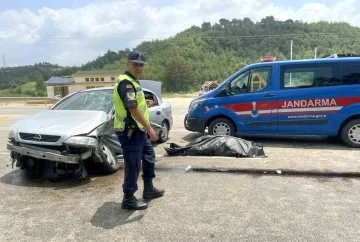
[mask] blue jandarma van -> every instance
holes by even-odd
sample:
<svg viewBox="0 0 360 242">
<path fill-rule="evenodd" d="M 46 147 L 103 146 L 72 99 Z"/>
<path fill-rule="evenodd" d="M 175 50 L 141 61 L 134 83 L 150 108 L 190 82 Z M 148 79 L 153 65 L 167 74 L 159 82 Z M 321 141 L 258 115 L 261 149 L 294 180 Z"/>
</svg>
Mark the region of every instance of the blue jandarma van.
<svg viewBox="0 0 360 242">
<path fill-rule="evenodd" d="M 185 128 L 190 131 L 204 133 L 207 127 L 209 134 L 218 135 L 266 134 L 313 135 L 322 135 L 339 136 L 347 146 L 360 148 L 360 57 L 347 57 L 345 58 L 327 58 L 304 60 L 282 61 L 268 61 L 249 65 L 232 75 L 215 89 L 196 98 L 192 101 L 184 121 Z"/>
</svg>

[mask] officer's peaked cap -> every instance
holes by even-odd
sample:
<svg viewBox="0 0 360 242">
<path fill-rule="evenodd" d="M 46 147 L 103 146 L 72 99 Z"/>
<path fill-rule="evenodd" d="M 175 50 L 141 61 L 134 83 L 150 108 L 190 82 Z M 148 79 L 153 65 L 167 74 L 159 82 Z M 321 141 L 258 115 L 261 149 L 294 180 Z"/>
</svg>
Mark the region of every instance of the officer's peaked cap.
<svg viewBox="0 0 360 242">
<path fill-rule="evenodd" d="M 131 51 L 128 55 L 128 60 L 133 62 L 138 63 L 147 64 L 145 55 L 141 52 L 137 51 Z"/>
</svg>

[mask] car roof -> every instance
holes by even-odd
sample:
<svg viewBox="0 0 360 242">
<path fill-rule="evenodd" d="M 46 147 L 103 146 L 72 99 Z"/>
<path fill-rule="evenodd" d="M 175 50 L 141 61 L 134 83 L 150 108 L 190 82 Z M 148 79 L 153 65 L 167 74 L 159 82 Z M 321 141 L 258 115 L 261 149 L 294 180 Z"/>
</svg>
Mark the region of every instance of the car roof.
<svg viewBox="0 0 360 242">
<path fill-rule="evenodd" d="M 81 92 L 95 91 L 100 90 L 112 90 L 115 88 L 112 86 L 109 86 L 105 87 L 98 87 L 82 90 L 78 92 Z M 154 93 L 152 91 L 146 88 L 142 88 L 142 90 L 150 92 Z"/>
</svg>

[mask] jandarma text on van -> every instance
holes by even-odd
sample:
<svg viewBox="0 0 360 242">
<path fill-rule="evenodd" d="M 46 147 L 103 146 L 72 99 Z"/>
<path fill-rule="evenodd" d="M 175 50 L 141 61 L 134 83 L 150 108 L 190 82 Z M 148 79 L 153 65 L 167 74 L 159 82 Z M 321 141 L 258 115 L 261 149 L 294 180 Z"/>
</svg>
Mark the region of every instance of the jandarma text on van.
<svg viewBox="0 0 360 242">
<path fill-rule="evenodd" d="M 320 107 L 333 106 L 337 106 L 336 100 L 334 99 L 316 99 L 312 100 L 300 100 L 284 101 L 283 105 L 280 107 L 284 108 L 305 107 Z"/>
</svg>

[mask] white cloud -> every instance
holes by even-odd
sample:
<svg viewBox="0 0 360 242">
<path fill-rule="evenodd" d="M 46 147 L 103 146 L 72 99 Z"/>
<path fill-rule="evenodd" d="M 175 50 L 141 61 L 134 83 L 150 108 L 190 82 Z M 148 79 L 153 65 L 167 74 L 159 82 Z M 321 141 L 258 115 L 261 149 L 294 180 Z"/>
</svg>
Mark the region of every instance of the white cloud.
<svg viewBox="0 0 360 242">
<path fill-rule="evenodd" d="M 109 49 L 115 51 L 126 48 L 132 48 L 144 40 L 161 39 L 172 36 L 181 31 L 194 25 L 200 26 L 204 21 L 215 23 L 221 18 L 228 19 L 250 17 L 253 21 L 257 21 L 266 16 L 272 15 L 278 20 L 294 19 L 312 22 L 321 20 L 332 21 L 344 21 L 360 28 L 360 0 L 339 0 L 334 6 L 328 6 L 322 3 L 308 2 L 298 9 L 276 5 L 264 0 L 184 0 L 172 6 L 156 7 L 150 5 L 149 1 L 139 0 L 107 0 L 100 3 L 95 3 L 76 9 L 60 9 L 56 10 L 45 7 L 35 12 L 24 10 L 18 11 L 12 10 L 0 13 L 0 52 L 5 54 L 9 64 L 31 64 L 42 61 L 54 62 L 63 65 L 80 65 L 95 58 Z"/>
</svg>

